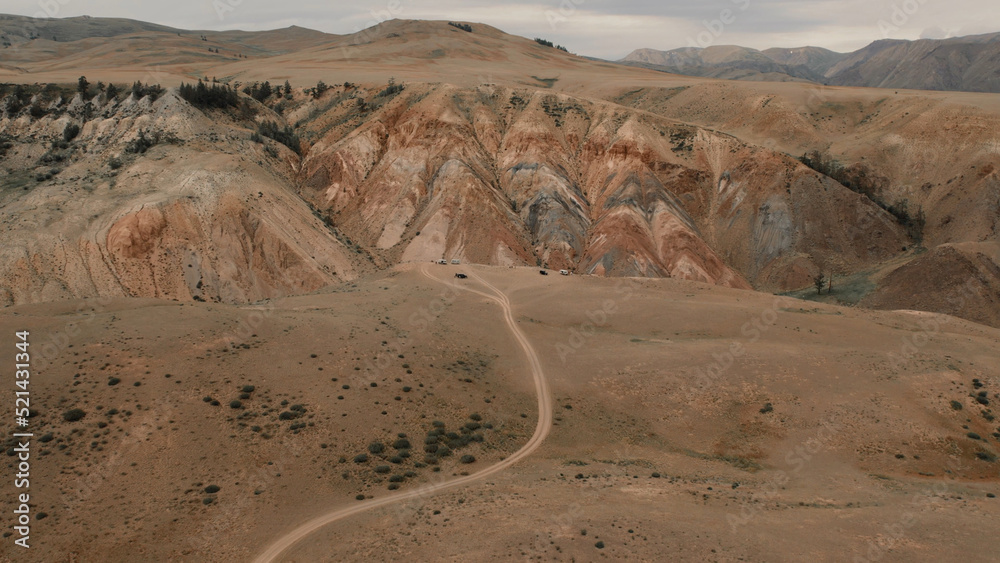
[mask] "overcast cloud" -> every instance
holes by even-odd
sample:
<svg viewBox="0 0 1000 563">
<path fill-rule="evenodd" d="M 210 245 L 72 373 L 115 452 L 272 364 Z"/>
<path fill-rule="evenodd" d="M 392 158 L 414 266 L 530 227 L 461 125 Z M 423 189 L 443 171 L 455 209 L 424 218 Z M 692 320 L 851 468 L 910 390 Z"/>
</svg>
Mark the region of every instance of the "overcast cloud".
<svg viewBox="0 0 1000 563">
<path fill-rule="evenodd" d="M 815 45 L 839 51 L 852 51 L 880 38 L 940 38 L 1000 31 L 1000 3 L 995 0 L 711 0 L 697 1 L 617 0 L 555 0 L 511 2 L 444 0 L 360 0 L 344 2 L 305 0 L 171 0 L 167 1 L 123 0 L 0 0 L 0 12 L 27 15 L 48 14 L 60 17 L 84 15 L 138 19 L 186 29 L 233 29 L 262 30 L 297 25 L 336 34 L 352 33 L 386 19 L 446 19 L 487 23 L 516 35 L 547 38 L 579 54 L 618 60 L 633 49 L 644 47 L 666 50 L 680 47 L 736 44 L 757 48 Z"/>
</svg>

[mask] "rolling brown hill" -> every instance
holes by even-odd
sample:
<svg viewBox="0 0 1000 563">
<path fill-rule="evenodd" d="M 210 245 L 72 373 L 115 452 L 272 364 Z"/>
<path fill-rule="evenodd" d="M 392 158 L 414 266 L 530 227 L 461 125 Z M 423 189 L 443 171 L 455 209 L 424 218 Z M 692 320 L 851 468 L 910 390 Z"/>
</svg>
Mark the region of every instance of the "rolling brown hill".
<svg viewBox="0 0 1000 563">
<path fill-rule="evenodd" d="M 531 457 L 483 482 L 370 511 L 316 531 L 278 560 L 355 560 L 360 552 L 389 562 L 441 559 L 509 561 L 511 552 L 539 558 L 662 560 L 796 561 L 853 558 L 918 561 L 991 561 L 1000 508 L 995 456 L 1000 452 L 1000 429 L 992 414 L 1000 397 L 999 330 L 942 315 L 849 309 L 675 279 L 616 280 L 585 276 L 539 276 L 534 268 L 462 267 L 509 294 L 518 322 L 538 351 L 556 403 L 550 436 Z M 420 265 L 404 265 L 301 296 L 247 306 L 140 299 L 72 300 L 1 308 L 0 331 L 30 330 L 46 371 L 32 383 L 33 430 L 32 510 L 48 517 L 33 522 L 31 550 L 0 544 L 0 557 L 25 562 L 250 561 L 272 542 L 316 515 L 377 500 L 457 478 L 508 457 L 527 441 L 538 417 L 527 368 L 494 303 L 469 290 L 487 289 L 470 279 L 453 288 L 420 274 Z M 474 415 L 481 418 L 480 438 L 449 455 L 427 458 L 423 445 L 436 420 L 453 432 Z M 607 311 L 597 331 L 562 355 L 554 352 L 597 311 Z M 17 491 L 10 479 L 0 484 L 0 509 L 13 513 Z M 886 544 L 886 525 L 908 517 L 905 540 Z M 400 433 L 417 446 L 395 460 Z M 427 265 L 445 283 L 457 269 Z M 729 361 L 724 356 L 738 342 L 745 352 Z M 66 421 L 63 414 L 78 407 L 84 418 Z M 381 455 L 367 449 L 375 441 L 385 445 Z M 903 346 L 925 336 L 915 353 Z"/>
<path fill-rule="evenodd" d="M 640 64 L 663 71 L 696 76 L 743 80 L 769 80 L 774 81 L 807 80 L 820 84 L 865 87 L 982 92 L 1000 92 L 1000 33 L 937 40 L 925 39 L 914 41 L 890 39 L 880 40 L 851 53 L 839 53 L 816 47 L 756 49 L 736 46 L 685 47 L 667 51 L 648 49 L 635 50 L 620 61 L 627 64 Z"/>
<path fill-rule="evenodd" d="M 16 50 L 25 63 L 5 80 L 71 82 L 83 72 L 93 81 L 131 82 L 146 75 L 168 86 L 206 75 L 246 86 L 258 81 L 291 82 L 296 91 L 271 98 L 248 112 L 197 111 L 170 93 L 156 104 L 121 98 L 101 105 L 100 124 L 84 117 L 70 92 L 41 119 L 28 115 L 30 106 L 4 114 L 0 131 L 25 146 L 8 151 L 4 177 L 20 186 L 31 183 L 30 215 L 56 186 L 120 182 L 106 167 L 143 128 L 166 123 L 178 142 L 155 146 L 152 153 L 182 162 L 190 148 L 230 163 L 247 148 L 251 133 L 263 119 L 290 125 L 301 139 L 301 157 L 292 151 L 254 160 L 264 173 L 253 178 L 275 178 L 283 196 L 321 219 L 307 227 L 318 240 L 343 239 L 349 258 L 325 258 L 310 268 L 343 276 L 404 261 L 448 255 L 491 264 L 540 264 L 613 275 L 671 275 L 772 291 L 805 287 L 818 272 L 865 276 L 867 288 L 896 283 L 888 273 L 938 244 L 986 244 L 996 240 L 999 99 L 993 95 L 827 87 L 789 83 L 723 81 L 679 76 L 585 59 L 476 23 L 470 33 L 444 23 L 393 20 L 350 36 L 324 36 L 298 29 L 207 34 L 150 31 L 58 44 L 35 38 Z M 241 290 L 214 291 L 204 297 L 237 301 L 314 288 L 335 278 L 323 274 L 301 287 L 274 279 L 259 284 L 240 267 L 231 273 Z M 47 146 L 71 122 L 84 127 L 72 162 L 81 172 L 48 180 Z M 157 66 L 128 67 L 115 45 L 147 42 L 179 46 L 177 51 L 146 51 Z M 809 170 L 794 158 L 816 150 L 851 173 L 831 178 L 829 170 Z M 52 294 L 82 296 L 105 291 L 105 283 L 54 281 Z M 910 291 L 885 288 L 884 297 L 866 302 L 888 308 L 918 308 Z M 947 287 L 924 287 L 919 309 L 946 310 Z M 7 289 L 15 302 L 39 300 L 18 289 L 56 274 L 34 271 Z M 28 242 L 16 259 L 41 264 L 57 247 L 41 249 Z M 150 285 L 114 281 L 112 294 L 154 295 Z M 209 53 L 205 44 L 224 46 L 227 37 L 233 50 L 254 53 L 248 58 Z M 171 296 L 194 298 L 176 279 L 184 268 L 172 264 Z M 922 217 L 921 230 L 900 223 L 900 208 Z M 337 86 L 317 98 L 309 94 L 319 80 Z M 139 155 L 133 164 L 154 169 L 149 156 Z M 142 114 L 120 113 L 124 106 L 143 106 Z M 253 255 L 254 244 L 243 244 L 242 255 Z M 188 180 L 163 176 L 164 180 L 191 186 Z M 211 225 L 212 209 L 198 215 Z M 265 53 L 260 45 L 284 45 Z"/>
<path fill-rule="evenodd" d="M 1000 33 L 936 40 L 923 39 L 917 41 L 881 40 L 849 55 L 825 72 L 826 83 L 839 85 L 938 90 L 952 90 L 982 92 L 1000 92 Z"/>
<path fill-rule="evenodd" d="M 473 22 L 471 33 L 442 22 L 392 21 L 349 37 L 322 37 L 300 29 L 222 34 L 136 28 L 111 36 L 85 35 L 71 42 L 33 38 L 8 51 L 21 62 L 0 71 L 0 333 L 31 332 L 31 550 L 0 543 L 0 562 L 253 561 L 276 545 L 288 545 L 276 560 L 434 560 L 827 561 L 994 561 L 999 520 L 1000 364 L 1000 323 L 1000 96 L 694 78 L 588 60 Z M 7 469 L 17 472 L 16 429 L 8 418 L 4 447 Z M 362 510 L 298 538 L 303 525 L 345 510 Z M 18 509 L 14 479 L 0 484 L 0 511 Z M 817 296 L 811 280 L 818 272 L 835 274 L 834 292 Z M 539 267 L 567 268 L 582 276 L 538 275 Z"/>
<path fill-rule="evenodd" d="M 764 55 L 778 63 L 795 66 L 803 66 L 822 76 L 832 66 L 842 59 L 847 55 L 819 47 L 808 46 L 795 48 L 772 48 L 761 51 Z"/>
<path fill-rule="evenodd" d="M 744 47 L 728 45 L 704 47 L 688 47 L 665 51 L 650 49 L 639 49 L 632 52 L 619 62 L 677 74 L 733 80 L 816 81 L 821 79 L 822 75 L 806 64 L 789 62 L 773 57 L 770 53 Z"/>
</svg>

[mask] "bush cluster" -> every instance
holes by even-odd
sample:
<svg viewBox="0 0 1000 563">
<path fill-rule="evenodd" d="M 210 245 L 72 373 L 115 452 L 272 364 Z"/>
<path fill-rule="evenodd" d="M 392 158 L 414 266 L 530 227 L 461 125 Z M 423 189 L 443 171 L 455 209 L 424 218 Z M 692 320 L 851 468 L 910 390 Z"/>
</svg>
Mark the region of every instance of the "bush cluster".
<svg viewBox="0 0 1000 563">
<path fill-rule="evenodd" d="M 214 83 L 208 86 L 200 79 L 196 85 L 182 83 L 179 90 L 180 96 L 194 106 L 200 109 L 216 108 L 221 109 L 238 106 L 240 102 L 238 92 L 227 85 Z"/>
<path fill-rule="evenodd" d="M 301 149 L 300 140 L 292 127 L 287 125 L 283 127 L 272 121 L 263 121 L 257 125 L 257 131 L 251 135 L 251 140 L 263 144 L 263 138 L 266 137 L 274 140 L 288 147 L 297 154 L 301 154 Z"/>
<path fill-rule="evenodd" d="M 864 196 L 896 218 L 897 222 L 904 227 L 911 238 L 919 242 L 922 238 L 926 220 L 923 210 L 919 207 L 913 215 L 909 209 L 909 202 L 905 198 L 890 204 L 883 199 L 885 190 L 889 187 L 889 180 L 876 174 L 860 163 L 845 168 L 838 160 L 815 150 L 804 154 L 799 159 L 803 164 L 816 171 L 831 178 L 851 190 Z"/>
<path fill-rule="evenodd" d="M 535 38 L 534 41 L 539 44 L 546 47 L 555 48 L 565 52 L 569 52 L 566 48 L 560 45 L 555 45 L 550 41 L 540 38 Z"/>
</svg>

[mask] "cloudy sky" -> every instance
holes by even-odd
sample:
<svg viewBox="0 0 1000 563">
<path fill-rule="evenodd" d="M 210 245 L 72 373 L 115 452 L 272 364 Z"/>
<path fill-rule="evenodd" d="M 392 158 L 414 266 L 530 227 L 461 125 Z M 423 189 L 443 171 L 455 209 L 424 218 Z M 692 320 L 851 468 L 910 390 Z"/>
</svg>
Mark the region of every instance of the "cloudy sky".
<svg viewBox="0 0 1000 563">
<path fill-rule="evenodd" d="M 757 48 L 813 45 L 849 52 L 880 38 L 938 38 L 1000 31 L 1000 1 L 987 0 L 551 0 L 511 2 L 487 2 L 476 0 L 354 0 L 347 2 L 308 0 L 174 0 L 162 1 L 126 0 L 0 0 L 0 13 L 62 17 L 83 15 L 132 18 L 188 29 L 268 29 L 296 25 L 333 33 L 352 33 L 386 19 L 438 19 L 483 22 L 518 35 L 547 38 L 579 54 L 612 59 L 621 58 L 635 48 L 646 47 L 666 50 L 679 47 L 736 44 Z"/>
</svg>

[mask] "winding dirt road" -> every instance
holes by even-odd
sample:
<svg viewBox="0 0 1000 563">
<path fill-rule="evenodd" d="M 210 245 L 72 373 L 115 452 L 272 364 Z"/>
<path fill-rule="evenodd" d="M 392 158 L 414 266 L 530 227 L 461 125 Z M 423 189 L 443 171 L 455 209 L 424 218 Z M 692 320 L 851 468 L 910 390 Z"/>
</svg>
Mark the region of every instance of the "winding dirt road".
<svg viewBox="0 0 1000 563">
<path fill-rule="evenodd" d="M 471 271 L 469 277 L 488 289 L 492 294 L 466 287 L 462 284 L 461 289 L 481 295 L 501 305 L 506 323 L 527 357 L 534 382 L 538 401 L 538 420 L 533 434 L 527 443 L 515 453 L 495 464 L 475 473 L 448 481 L 426 485 L 414 490 L 389 495 L 333 511 L 310 520 L 274 541 L 255 559 L 255 563 L 271 563 L 289 548 L 324 526 L 351 516 L 381 507 L 416 498 L 425 498 L 434 494 L 478 481 L 502 471 L 533 453 L 543 442 L 550 432 L 552 424 L 552 398 L 537 355 L 527 338 L 519 328 L 514 318 L 509 300 L 503 292 Z M 421 274 L 438 283 L 446 283 L 428 272 L 428 268 L 425 264 L 420 267 Z"/>
</svg>

